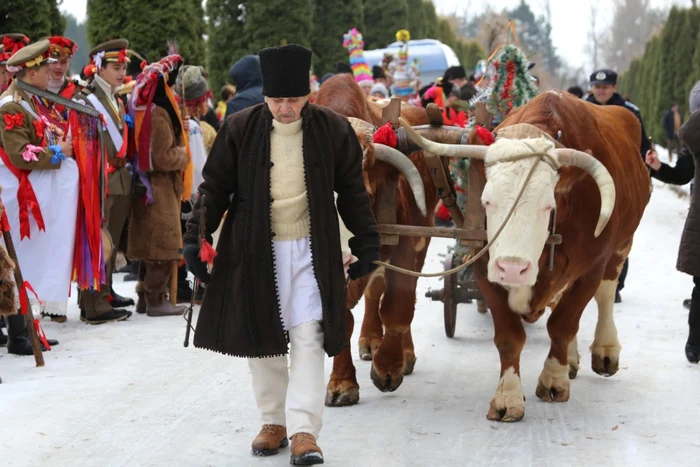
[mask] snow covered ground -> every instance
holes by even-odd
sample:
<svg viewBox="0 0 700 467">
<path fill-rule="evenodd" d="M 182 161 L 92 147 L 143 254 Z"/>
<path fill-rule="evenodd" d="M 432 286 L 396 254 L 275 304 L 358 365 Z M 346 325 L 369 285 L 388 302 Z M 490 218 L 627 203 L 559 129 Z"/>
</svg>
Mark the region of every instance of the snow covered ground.
<svg viewBox="0 0 700 467">
<path fill-rule="evenodd" d="M 490 423 L 485 417 L 499 378 L 499 358 L 492 341 L 492 316 L 478 314 L 474 305 L 460 305 L 455 339 L 444 336 L 442 304 L 423 297 L 428 287 L 441 288 L 440 280 L 421 278 L 413 330 L 418 361 L 414 372 L 395 393 L 384 394 L 375 389 L 369 378 L 370 363 L 360 361 L 353 346 L 361 389 L 360 405 L 326 410 L 324 430 L 319 441 L 329 466 L 419 466 L 514 465 L 697 466 L 700 452 L 700 366 L 687 363 L 683 349 L 687 333 L 687 313 L 680 304 L 691 293 L 691 278 L 675 271 L 676 252 L 689 201 L 658 184 L 635 240 L 627 285 L 615 313 L 622 349 L 619 374 L 606 379 L 591 372 L 589 348 L 597 316 L 594 304 L 583 315 L 580 334 L 581 370 L 573 383 L 569 403 L 543 403 L 535 395 L 536 382 L 549 347 L 544 318 L 527 328 L 528 340 L 522 358 L 523 383 L 527 400 L 525 420 L 515 424 Z M 43 323 L 47 334 L 62 343 L 46 354 L 46 367 L 34 368 L 32 357 L 17 357 L 0 350 L 0 457 L 4 466 L 288 466 L 288 452 L 263 460 L 249 455 L 249 446 L 259 427 L 246 361 L 183 346 L 184 319 L 135 316 L 123 323 L 89 326 L 79 322 L 77 305 L 72 304 L 67 324 Z M 449 240 L 434 240 L 425 271 L 439 271 Z M 123 283 L 118 275 L 117 292 L 133 296 L 134 283 Z"/>
</svg>

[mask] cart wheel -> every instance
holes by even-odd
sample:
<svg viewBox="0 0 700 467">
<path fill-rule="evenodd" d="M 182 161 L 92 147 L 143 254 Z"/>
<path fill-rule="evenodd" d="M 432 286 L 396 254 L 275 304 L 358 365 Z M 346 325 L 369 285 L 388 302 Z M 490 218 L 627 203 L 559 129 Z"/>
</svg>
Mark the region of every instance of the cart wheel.
<svg viewBox="0 0 700 467">
<path fill-rule="evenodd" d="M 455 275 L 449 275 L 444 277 L 443 299 L 444 309 L 444 315 L 445 333 L 448 338 L 453 338 L 455 333 L 457 306 L 458 304 L 456 295 L 457 279 Z M 444 269 L 448 270 L 452 268 L 453 254 L 448 254 L 444 263 Z"/>
</svg>

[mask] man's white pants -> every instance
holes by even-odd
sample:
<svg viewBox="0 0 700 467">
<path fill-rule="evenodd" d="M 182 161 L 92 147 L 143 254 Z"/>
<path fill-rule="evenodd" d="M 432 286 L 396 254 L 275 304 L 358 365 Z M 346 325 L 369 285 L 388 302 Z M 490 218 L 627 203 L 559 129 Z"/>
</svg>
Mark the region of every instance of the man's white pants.
<svg viewBox="0 0 700 467">
<path fill-rule="evenodd" d="M 317 439 L 321 429 L 325 395 L 323 333 L 320 321 L 310 321 L 297 325 L 289 330 L 290 345 L 289 366 L 287 356 L 268 358 L 249 358 L 248 362 L 252 378 L 253 389 L 263 425 L 268 424 L 286 426 L 289 438 L 298 433 L 309 433 Z"/>
</svg>

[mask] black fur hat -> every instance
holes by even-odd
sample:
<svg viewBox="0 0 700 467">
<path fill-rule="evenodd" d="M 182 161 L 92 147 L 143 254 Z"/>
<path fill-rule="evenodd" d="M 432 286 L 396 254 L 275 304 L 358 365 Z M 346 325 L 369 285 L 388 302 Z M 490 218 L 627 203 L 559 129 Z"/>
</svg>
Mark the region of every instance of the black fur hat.
<svg viewBox="0 0 700 467">
<path fill-rule="evenodd" d="M 262 49 L 259 53 L 260 64 L 263 83 L 263 95 L 274 98 L 300 97 L 310 95 L 310 72 L 312 51 L 298 44 L 287 45 Z"/>
</svg>

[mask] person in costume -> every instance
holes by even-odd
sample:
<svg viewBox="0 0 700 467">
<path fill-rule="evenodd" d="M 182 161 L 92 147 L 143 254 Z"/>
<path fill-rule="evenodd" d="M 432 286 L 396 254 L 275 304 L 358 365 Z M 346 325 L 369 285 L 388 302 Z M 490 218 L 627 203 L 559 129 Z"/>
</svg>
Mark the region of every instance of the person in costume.
<svg viewBox="0 0 700 467">
<path fill-rule="evenodd" d="M 49 64 L 54 60 L 49 57 L 49 40 L 43 40 L 17 49 L 6 63 L 7 68 L 16 75 L 16 80 L 0 97 L 0 184 L 5 188 L 3 200 L 18 261 L 28 290 L 35 292 L 36 296 L 29 299 L 29 304 L 40 306 L 42 312 L 65 316 L 72 271 L 79 188 L 79 171 L 73 155 L 72 142 L 51 132 L 51 128 L 39 115 L 37 97 L 18 88 L 17 80 L 45 91 L 49 81 Z M 7 318 L 9 340 L 8 353 L 31 355 L 32 349 L 24 323 L 24 316 L 16 315 Z M 57 343 L 51 340 L 41 343 L 44 348 Z"/>
<path fill-rule="evenodd" d="M 49 38 L 50 46 L 50 56 L 57 61 L 49 65 L 50 75 L 48 90 L 65 98 L 71 100 L 81 89 L 76 81 L 68 79 L 66 75 L 69 69 L 72 58 L 78 48 L 77 44 L 70 39 L 59 36 L 53 36 Z M 67 110 L 61 104 L 53 104 L 56 109 L 66 118 L 67 116 Z"/>
<path fill-rule="evenodd" d="M 347 32 L 344 36 L 343 46 L 348 50 L 351 69 L 355 80 L 369 98 L 374 83 L 374 79 L 371 71 L 364 57 L 364 43 L 362 35 L 355 27 Z"/>
<path fill-rule="evenodd" d="M 105 261 L 106 281 L 99 290 L 81 291 L 79 302 L 82 320 L 89 324 L 99 324 L 127 320 L 133 314 L 123 308 L 136 304 L 133 299 L 120 296 L 112 288 L 112 273 L 120 240 L 124 232 L 131 207 L 131 190 L 132 180 L 127 153 L 129 137 L 129 120 L 125 113 L 125 108 L 117 95 L 125 78 L 129 59 L 126 52 L 128 41 L 120 38 L 99 44 L 89 52 L 90 61 L 95 67 L 94 80 L 75 97 L 76 102 L 95 108 L 101 113 L 106 129 L 103 133 L 107 174 L 107 191 L 104 214 L 113 245 L 111 257 Z"/>
<path fill-rule="evenodd" d="M 317 442 L 322 423 L 325 394 L 324 353 L 334 357 L 349 345 L 346 328 L 345 279 L 337 210 L 354 237 L 348 241 L 353 255 L 359 259 L 348 267 L 349 278 L 356 279 L 373 272 L 381 244 L 363 180 L 362 151 L 355 133 L 345 118 L 328 109 L 308 103 L 311 51 L 297 43 L 260 50 L 265 102 L 228 118 L 219 132 L 203 172 L 204 181 L 199 187 L 200 194 L 185 234 L 185 256 L 189 269 L 207 285 L 194 338 L 194 346 L 248 359 L 256 401 L 261 415 L 262 429 L 251 445 L 254 456 L 274 455 L 291 440 L 291 464 L 306 465 L 323 463 L 323 456 Z M 200 255 L 209 252 L 213 234 L 226 211 L 236 214 L 225 216 L 211 275 Z M 200 249 L 200 209 L 206 208 L 204 235 Z M 291 371 L 286 355 L 290 345 Z M 338 196 L 334 206 L 334 191 Z"/>
<path fill-rule="evenodd" d="M 192 216 L 192 206 L 196 189 L 203 182 L 202 171 L 209 151 L 216 136 L 216 130 L 200 119 L 208 110 L 207 101 L 210 95 L 208 84 L 203 75 L 201 67 L 184 65 L 178 74 L 175 90 L 184 102 L 189 116 L 189 125 L 188 136 L 190 152 L 194 168 L 192 178 L 193 194 L 191 199 L 182 202 L 181 215 L 181 227 L 184 234 L 187 220 Z M 190 302 L 193 291 L 187 278 L 187 268 L 183 263 L 178 270 L 178 302 Z M 200 287 L 195 298 L 197 302 L 201 302 L 204 290 Z"/>
<path fill-rule="evenodd" d="M 15 33 L 7 33 L 9 34 L 0 35 L 0 93 L 5 92 L 8 88 L 15 74 L 7 69 L 6 64 L 11 55 L 18 50 L 30 43 L 30 39 L 23 34 Z"/>
<path fill-rule="evenodd" d="M 136 160 L 134 166 L 138 176 L 129 224 L 127 257 L 133 260 L 140 260 L 139 281 L 136 286 L 138 297 L 136 311 L 152 316 L 182 315 L 187 307 L 172 305 L 167 299 L 167 288 L 173 265 L 181 261 L 182 236 L 180 220 L 181 216 L 181 201 L 190 199 L 193 180 L 193 167 L 189 155 L 187 135 L 172 87 L 175 83 L 182 60 L 179 55 L 169 55 L 158 62 L 147 66 L 138 78 L 129 102 L 130 113 L 135 123 Z"/>
<path fill-rule="evenodd" d="M 397 58 L 396 62 L 391 64 L 391 69 L 393 77 L 393 83 L 391 89 L 391 93 L 410 105 L 415 106 L 420 106 L 420 97 L 417 93 L 419 82 L 419 69 L 416 62 L 410 63 L 408 55 L 410 36 L 409 31 L 402 29 L 396 33 L 396 39 L 403 43 L 397 54 Z"/>
</svg>

